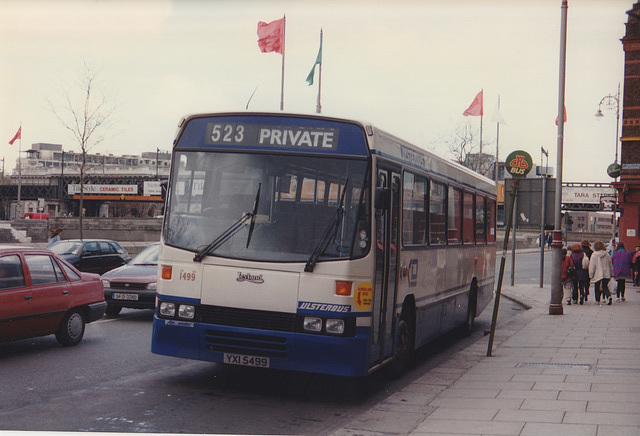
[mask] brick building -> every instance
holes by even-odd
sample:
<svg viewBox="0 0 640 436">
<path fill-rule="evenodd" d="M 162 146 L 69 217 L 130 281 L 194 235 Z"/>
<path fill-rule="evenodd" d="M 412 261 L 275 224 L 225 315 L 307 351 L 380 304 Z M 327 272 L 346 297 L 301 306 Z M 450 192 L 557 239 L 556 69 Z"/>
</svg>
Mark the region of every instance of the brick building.
<svg viewBox="0 0 640 436">
<path fill-rule="evenodd" d="M 619 226 L 619 238 L 624 241 L 627 249 L 632 249 L 636 244 L 640 244 L 640 0 L 633 5 L 631 10 L 627 11 L 628 18 L 625 35 L 622 39 L 623 48 L 625 55 L 624 80 L 624 88 L 622 110 L 621 160 L 621 171 L 619 181 L 613 183 L 618 192 L 618 206 L 620 211 Z"/>
</svg>

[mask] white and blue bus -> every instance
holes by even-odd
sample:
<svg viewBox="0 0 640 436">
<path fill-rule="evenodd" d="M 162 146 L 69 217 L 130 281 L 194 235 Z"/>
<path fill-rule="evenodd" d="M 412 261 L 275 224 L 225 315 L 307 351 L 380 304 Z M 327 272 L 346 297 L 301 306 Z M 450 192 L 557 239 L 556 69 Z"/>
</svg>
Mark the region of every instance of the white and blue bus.
<svg viewBox="0 0 640 436">
<path fill-rule="evenodd" d="M 493 296 L 496 253 L 496 185 L 492 180 L 432 154 L 365 123 L 322 116 L 245 112 L 195 115 L 182 119 L 174 144 L 161 242 L 156 310 L 153 323 L 152 352 L 159 354 L 229 364 L 347 376 L 364 376 L 389 363 L 401 371 L 416 348 L 457 327 L 473 329 L 474 318 L 484 310 Z"/>
</svg>

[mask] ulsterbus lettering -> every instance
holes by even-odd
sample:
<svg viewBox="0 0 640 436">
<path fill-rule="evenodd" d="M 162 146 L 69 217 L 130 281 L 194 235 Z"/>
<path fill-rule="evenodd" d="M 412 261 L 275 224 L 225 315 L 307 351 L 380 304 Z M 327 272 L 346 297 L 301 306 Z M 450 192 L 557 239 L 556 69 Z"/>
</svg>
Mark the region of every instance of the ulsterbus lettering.
<svg viewBox="0 0 640 436">
<path fill-rule="evenodd" d="M 299 302 L 298 309 L 311 310 L 342 313 L 346 313 L 351 311 L 351 307 L 348 305 L 338 305 L 321 303 L 307 302 Z"/>
<path fill-rule="evenodd" d="M 248 273 L 244 273 L 238 272 L 238 276 L 236 280 L 236 281 L 241 282 L 247 281 L 253 283 L 260 284 L 264 283 L 264 280 L 262 274 L 256 275 Z"/>
<path fill-rule="evenodd" d="M 258 144 L 263 145 L 296 146 L 300 147 L 323 148 L 334 149 L 335 145 L 334 132 L 329 130 L 306 130 L 291 128 L 260 128 Z"/>
</svg>

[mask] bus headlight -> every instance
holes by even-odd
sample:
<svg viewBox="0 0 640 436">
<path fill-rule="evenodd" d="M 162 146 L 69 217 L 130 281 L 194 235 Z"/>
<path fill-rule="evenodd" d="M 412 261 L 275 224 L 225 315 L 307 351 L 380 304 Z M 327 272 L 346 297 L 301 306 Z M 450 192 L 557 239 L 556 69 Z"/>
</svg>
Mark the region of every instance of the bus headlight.
<svg viewBox="0 0 640 436">
<path fill-rule="evenodd" d="M 345 330 L 345 325 L 344 320 L 340 319 L 327 319 L 326 324 L 326 329 L 327 333 L 338 334 L 343 334 Z"/>
<path fill-rule="evenodd" d="M 160 315 L 168 317 L 172 317 L 175 316 L 175 305 L 174 303 L 166 302 L 161 302 L 160 304 L 159 311 Z"/>
<path fill-rule="evenodd" d="M 193 319 L 195 314 L 195 307 L 192 305 L 188 305 L 182 304 L 179 306 L 178 313 L 178 317 L 185 319 Z"/>
<path fill-rule="evenodd" d="M 321 318 L 315 317 L 305 317 L 303 321 L 303 326 L 304 330 L 314 332 L 320 332 L 322 329 L 322 325 L 323 323 Z"/>
</svg>

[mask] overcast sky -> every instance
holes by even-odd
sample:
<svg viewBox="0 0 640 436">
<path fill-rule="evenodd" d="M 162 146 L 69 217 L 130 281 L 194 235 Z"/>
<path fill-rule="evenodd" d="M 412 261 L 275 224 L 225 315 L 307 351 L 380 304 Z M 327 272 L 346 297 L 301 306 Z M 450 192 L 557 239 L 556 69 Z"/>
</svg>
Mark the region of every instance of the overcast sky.
<svg viewBox="0 0 640 436">
<path fill-rule="evenodd" d="M 500 95 L 502 117 L 507 123 L 500 125 L 499 150 L 501 161 L 512 150 L 525 149 L 538 165 L 541 146 L 550 151 L 549 164 L 556 164 L 558 91 L 561 0 L 503 0 L 295 1 L 223 0 L 199 1 L 0 1 L 0 135 L 6 172 L 11 173 L 18 155 L 18 142 L 7 144 L 22 123 L 22 151 L 39 142 L 60 143 L 67 150 L 79 151 L 78 145 L 51 112 L 48 102 L 63 108 L 62 88 L 72 87 L 87 63 L 97 74 L 99 89 L 116 108 L 105 140 L 90 152 L 138 155 L 144 151 L 170 150 L 180 117 L 194 112 L 243 111 L 255 89 L 248 110 L 280 111 L 281 54 L 260 52 L 257 42 L 257 23 L 286 17 L 285 82 L 285 112 L 315 113 L 317 88 L 304 82 L 318 53 L 320 28 L 323 32 L 322 114 L 364 120 L 440 155 L 451 158 L 445 140 L 468 123 L 479 129 L 480 118 L 461 115 L 482 88 L 484 92 L 483 152 L 496 153 L 496 125 L 492 117 Z M 621 42 L 633 0 L 569 0 L 566 93 L 567 119 L 564 144 L 564 182 L 610 182 L 605 169 L 615 158 L 616 110 L 606 110 L 602 119 L 593 117 L 603 96 L 616 94 L 618 83 L 623 84 L 624 55 Z"/>
</svg>

